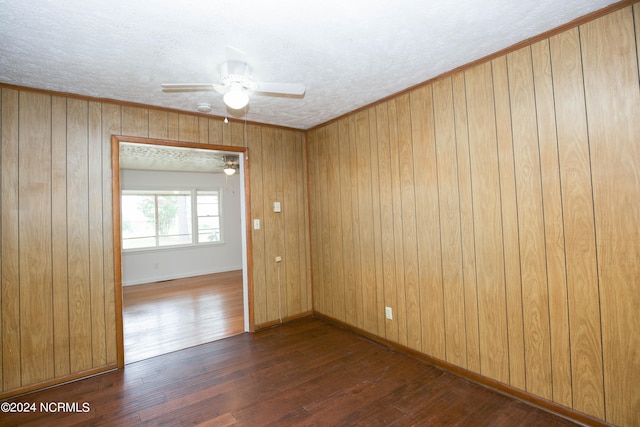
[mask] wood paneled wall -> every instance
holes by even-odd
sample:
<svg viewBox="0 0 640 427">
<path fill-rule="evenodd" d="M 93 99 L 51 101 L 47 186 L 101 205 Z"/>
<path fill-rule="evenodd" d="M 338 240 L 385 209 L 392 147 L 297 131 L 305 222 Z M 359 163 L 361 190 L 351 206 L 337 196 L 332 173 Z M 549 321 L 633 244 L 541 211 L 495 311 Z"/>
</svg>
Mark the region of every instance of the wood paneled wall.
<svg viewBox="0 0 640 427">
<path fill-rule="evenodd" d="M 237 122 L 225 124 L 219 119 L 55 95 L 0 86 L 1 186 L 0 336 L 2 343 L 0 354 L 0 397 L 113 367 L 117 360 L 111 185 L 111 135 L 120 135 L 230 146 L 249 147 L 251 217 L 261 219 L 261 229 L 252 232 L 253 254 L 254 323 L 258 325 L 310 312 L 311 304 L 306 170 L 305 132 Z M 273 201 L 282 202 L 282 213 L 273 214 Z M 282 255 L 283 262 L 276 265 L 274 258 Z"/>
<path fill-rule="evenodd" d="M 640 6 L 635 4 L 505 55 L 448 76 L 308 132 L 314 309 L 322 314 L 423 353 L 608 422 L 626 426 L 640 425 L 640 225 L 640 98 L 636 34 L 640 34 Z M 385 305 L 393 308 L 393 320 L 385 320 Z"/>
</svg>

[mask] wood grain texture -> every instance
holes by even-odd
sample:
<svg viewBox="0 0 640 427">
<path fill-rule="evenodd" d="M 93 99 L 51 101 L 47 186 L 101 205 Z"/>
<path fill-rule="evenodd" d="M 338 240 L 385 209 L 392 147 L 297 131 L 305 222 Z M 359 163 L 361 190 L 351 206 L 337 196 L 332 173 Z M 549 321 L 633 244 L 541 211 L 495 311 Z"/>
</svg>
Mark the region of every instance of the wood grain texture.
<svg viewBox="0 0 640 427">
<path fill-rule="evenodd" d="M 352 201 L 353 197 L 353 188 L 351 184 L 352 166 L 350 135 L 350 121 L 341 119 L 338 123 L 338 141 L 339 147 L 337 153 L 340 159 L 339 163 L 341 180 L 338 190 L 340 195 L 340 205 L 342 234 L 338 237 L 341 245 L 340 251 L 342 263 L 344 286 L 344 321 L 353 324 L 357 322 L 356 307 L 356 285 L 357 281 L 354 245 L 354 229 L 355 225 Z M 308 150 L 313 148 L 313 144 L 307 144 Z M 320 199 L 312 201 L 317 204 Z"/>
<path fill-rule="evenodd" d="M 266 306 L 267 290 L 265 285 L 266 277 L 266 254 L 264 224 L 265 213 L 264 196 L 264 189 L 263 185 L 257 185 L 252 187 L 251 192 L 251 218 L 259 220 L 261 224 L 261 228 L 257 230 L 252 228 L 251 237 L 252 235 L 253 259 L 254 263 L 253 268 L 254 298 L 254 314 L 256 323 L 260 324 L 270 320 L 267 315 Z M 250 153 L 251 173 L 254 180 L 263 181 L 263 150 L 261 129 L 252 125 L 248 130 L 248 145 Z M 209 134 L 210 138 L 212 134 L 210 130 Z M 220 126 L 220 137 L 222 129 Z"/>
<path fill-rule="evenodd" d="M 52 204 L 51 208 L 52 220 L 51 236 L 52 242 L 51 260 L 52 270 L 52 299 L 53 313 L 52 322 L 54 342 L 54 370 L 56 378 L 70 374 L 69 317 L 68 277 L 67 254 L 68 247 L 67 242 L 68 233 L 67 226 L 67 205 L 66 201 L 67 185 L 67 177 L 66 158 L 67 154 L 66 131 L 67 100 L 62 97 L 52 97 L 52 103 L 51 178 L 51 186 Z"/>
<path fill-rule="evenodd" d="M 378 328 L 377 319 L 377 292 L 376 285 L 374 240 L 373 199 L 371 164 L 371 151 L 369 129 L 369 110 L 365 110 L 355 115 L 356 133 L 357 160 L 358 186 L 358 212 L 359 218 L 358 227 L 360 250 L 363 311 L 363 315 L 361 327 L 370 332 L 376 333 Z"/>
<path fill-rule="evenodd" d="M 402 226 L 404 261 L 405 277 L 404 289 L 405 293 L 405 310 L 398 313 L 398 318 L 402 315 L 406 316 L 406 341 L 408 346 L 412 348 L 421 348 L 422 328 L 420 306 L 420 292 L 417 236 L 415 186 L 414 163 L 411 128 L 411 113 L 410 98 L 407 93 L 396 100 L 396 109 L 398 125 L 398 156 L 400 175 L 400 189 L 402 209 Z"/>
<path fill-rule="evenodd" d="M 19 92 L 11 89 L 2 89 L 2 178 L 1 182 L 2 188 L 1 212 L 2 226 L 2 290 L 0 301 L 2 305 L 2 347 L 3 391 L 16 388 L 22 385 L 21 377 L 20 310 L 19 302 L 20 290 L 19 230 L 16 226 L 19 222 L 19 167 Z"/>
<path fill-rule="evenodd" d="M 165 111 L 149 110 L 149 128 L 148 135 L 150 138 L 163 139 L 169 139 L 168 126 L 168 112 Z"/>
<path fill-rule="evenodd" d="M 604 419 L 604 400 L 600 311 L 593 206 L 593 198 L 589 149 L 589 140 L 584 95 L 584 87 L 578 28 L 550 38 L 555 99 L 563 102 L 556 102 L 556 112 L 564 220 L 569 316 L 571 336 L 573 403 L 574 408 Z"/>
<path fill-rule="evenodd" d="M 518 226 L 519 230 L 522 295 L 523 324 L 528 333 L 524 335 L 527 391 L 550 400 L 552 396 L 552 387 L 549 312 L 543 206 L 537 126 L 536 104 L 532 66 L 531 49 L 527 47 L 511 53 L 507 56 L 509 73 L 509 83 L 513 129 L 513 146 L 518 207 Z"/>
<path fill-rule="evenodd" d="M 342 220 L 341 203 L 331 203 L 331 200 L 339 200 L 341 184 L 341 169 L 342 161 L 334 162 L 327 162 L 327 184 L 326 188 L 322 190 L 327 194 L 328 212 L 328 227 L 327 232 L 337 237 L 330 240 L 329 245 L 330 257 L 330 268 L 325 273 L 330 275 L 331 279 L 332 312 L 336 318 L 345 319 L 346 313 L 345 296 L 345 287 L 349 285 L 344 281 L 344 262 L 341 256 L 342 252 L 342 230 Z M 327 153 L 339 153 L 340 142 L 338 136 L 338 123 L 334 123 L 326 129 L 327 145 Z"/>
<path fill-rule="evenodd" d="M 371 152 L 371 176 L 372 198 L 373 231 L 374 245 L 374 251 L 375 285 L 376 297 L 375 316 L 377 320 L 377 335 L 384 335 L 385 321 L 384 289 L 382 265 L 380 261 L 382 257 L 381 224 L 380 186 L 378 142 L 377 135 L 377 118 L 375 108 L 369 108 L 369 133 Z"/>
<path fill-rule="evenodd" d="M 443 303 L 442 264 L 438 192 L 438 170 L 436 158 L 432 92 L 431 87 L 425 87 L 411 93 L 411 113 L 413 156 L 421 160 L 414 163 L 415 196 L 416 206 L 416 228 L 421 231 L 417 235 L 420 308 L 421 316 L 429 321 L 423 320 L 421 342 L 422 349 L 441 359 L 445 359 L 445 323 Z"/>
<path fill-rule="evenodd" d="M 442 253 L 442 278 L 445 342 L 445 360 L 459 366 L 466 366 L 466 361 L 465 303 L 463 281 L 461 236 L 460 229 L 460 202 L 458 176 L 458 164 L 456 152 L 456 141 L 452 83 L 451 77 L 433 84 L 434 121 L 438 180 L 438 188 L 440 227 L 440 242 Z"/>
<path fill-rule="evenodd" d="M 352 229 L 341 223 L 351 242 L 372 241 L 362 215 L 372 215 L 375 230 L 379 213 L 382 247 L 377 252 L 374 232 L 374 262 L 382 268 L 385 305 L 395 303 L 394 316 L 377 335 L 407 347 L 573 409 L 621 425 L 637 425 L 638 393 L 631 383 L 638 382 L 637 339 L 626 336 L 638 325 L 633 307 L 638 306 L 638 228 L 635 222 L 640 198 L 636 120 L 640 106 L 638 86 L 638 5 L 608 11 L 585 23 L 505 54 L 430 82 L 339 119 L 338 138 L 353 143 L 355 123 L 366 114 L 369 122 L 368 154 L 378 153 L 378 180 L 368 178 L 375 169 L 367 160 L 356 159 L 367 146 L 351 152 L 357 164 L 342 190 L 354 208 Z M 353 287 L 356 310 L 380 310 L 379 301 L 370 301 L 363 285 Z M 314 161 L 315 146 L 327 142 L 326 124 L 308 132 L 310 161 Z M 353 256 L 345 245 L 343 254 L 356 271 L 368 271 L 370 257 Z M 334 296 L 328 281 L 314 276 L 314 287 L 329 305 Z M 325 151 L 310 184 L 324 189 L 324 182 L 313 182 L 333 160 Z M 379 196 L 380 210 L 369 212 L 361 191 Z M 312 245 L 321 247 L 329 237 L 315 232 Z M 360 320 L 345 322 L 360 329 Z M 436 342 L 444 335 L 444 350 Z M 323 270 L 331 273 L 335 260 Z M 390 268 L 392 249 L 395 269 Z M 328 315 L 319 305 L 313 309 Z M 355 243 L 360 250 L 369 246 Z"/>
<path fill-rule="evenodd" d="M 549 294 L 550 337 L 552 369 L 553 401 L 570 408 L 572 399 L 571 380 L 571 360 L 569 342 L 569 326 L 567 297 L 565 251 L 560 177 L 552 75 L 549 41 L 545 40 L 532 45 L 532 55 L 536 102 L 537 124 L 538 128 L 544 215 L 547 275 Z"/>
<path fill-rule="evenodd" d="M 20 312 L 20 368 L 22 385 L 48 380 L 54 376 L 53 330 L 52 325 L 53 310 L 49 300 L 52 291 L 51 266 L 51 161 L 51 104 L 49 96 L 21 91 L 20 98 L 20 125 L 18 166 L 19 218 L 18 226 L 19 242 L 20 279 L 21 283 L 18 303 Z"/>
<path fill-rule="evenodd" d="M 350 173 L 349 180 L 352 190 L 350 203 L 351 207 L 353 226 L 353 232 L 351 236 L 354 263 L 352 267 L 354 280 L 351 285 L 345 291 L 352 294 L 347 296 L 355 303 L 351 307 L 351 316 L 354 320 L 354 324 L 359 325 L 363 325 L 364 314 L 363 313 L 363 287 L 361 270 L 362 270 L 361 248 L 360 241 L 361 236 L 358 230 L 360 220 L 359 201 L 358 170 L 356 166 L 358 161 L 356 122 L 355 115 L 351 115 L 348 120 L 348 137 L 350 160 Z M 330 294 L 324 298 L 331 298 Z"/>
<path fill-rule="evenodd" d="M 123 135 L 138 137 L 149 137 L 149 110 L 144 108 L 128 106 L 122 106 L 122 131 Z M 168 113 L 168 116 L 177 118 L 177 114 L 173 113 Z M 177 129 L 180 129 L 177 123 L 173 126 Z M 170 140 L 172 133 L 170 130 L 169 135 Z"/>
<path fill-rule="evenodd" d="M 588 120 L 590 159 L 592 171 L 594 212 L 595 218 L 599 291 L 601 306 L 605 409 L 607 421 L 621 425 L 640 425 L 640 360 L 639 356 L 640 338 L 634 331 L 640 330 L 638 311 L 640 303 L 640 233 L 637 220 L 640 216 L 640 125 L 637 119 L 640 115 L 640 100 L 634 19 L 631 6 L 580 27 L 580 31 L 586 110 Z"/>
<path fill-rule="evenodd" d="M 468 125 L 465 80 L 464 73 L 452 76 L 452 83 L 456 140 L 456 154 L 458 165 L 458 183 L 460 195 L 460 221 L 462 256 L 462 269 L 464 286 L 466 343 L 467 353 L 465 362 L 462 366 L 474 372 L 480 373 L 480 344 L 479 339 L 476 258 L 475 249 L 471 171 L 468 138 Z"/>
<path fill-rule="evenodd" d="M 106 349 L 106 359 L 108 363 L 114 363 L 123 358 L 118 353 L 118 340 L 122 341 L 119 332 L 114 333 L 110 332 L 110 325 L 116 325 L 116 330 L 120 332 L 121 311 L 121 294 L 117 294 L 114 284 L 116 283 L 115 270 L 113 223 L 115 219 L 107 212 L 113 212 L 113 203 L 112 196 L 113 190 L 112 149 L 111 144 L 104 143 L 111 140 L 112 135 L 121 134 L 121 122 L 120 118 L 121 110 L 119 106 L 111 104 L 102 104 L 102 147 L 103 151 L 102 160 L 103 211 L 104 255 L 104 283 L 105 327 L 108 328 L 105 335 Z"/>
<path fill-rule="evenodd" d="M 95 425 L 176 425 L 185 424 L 206 426 L 309 425 L 477 425 L 479 420 L 496 427 L 519 425 L 574 426 L 571 422 L 462 379 L 317 319 L 308 318 L 251 334 L 245 334 L 131 364 L 125 371 L 117 371 L 12 400 L 12 402 L 35 402 L 76 401 L 89 403 L 91 410 L 86 413 L 40 413 L 12 414 L 0 421 L 0 425 L 76 424 Z"/>
<path fill-rule="evenodd" d="M 473 193 L 479 320 L 481 373 L 505 383 L 509 383 L 509 371 L 504 263 L 502 235 L 502 223 L 499 174 L 491 68 L 491 64 L 483 64 L 465 72 L 466 82 L 469 129 L 469 140 Z"/>
<path fill-rule="evenodd" d="M 127 364 L 240 334 L 244 332 L 243 287 L 243 270 L 236 270 L 224 272 L 123 287 L 123 312 L 125 328 L 125 360 Z"/>
<path fill-rule="evenodd" d="M 491 61 L 496 113 L 496 132 L 498 148 L 502 218 L 502 237 L 504 248 L 504 261 L 506 304 L 508 328 L 509 362 L 509 384 L 521 388 L 526 388 L 525 345 L 523 315 L 521 267 L 520 256 L 520 239 L 518 227 L 518 201 L 517 197 L 514 158 L 513 135 L 509 86 L 509 73 L 506 56 Z"/>
<path fill-rule="evenodd" d="M 398 342 L 404 345 L 407 345 L 408 334 L 407 330 L 408 326 L 406 312 L 406 283 L 404 263 L 404 247 L 402 194 L 400 152 L 397 110 L 397 104 L 395 100 L 388 103 L 390 148 L 391 171 L 391 184 L 393 196 L 394 219 L 393 226 L 396 279 L 397 287 L 395 291 L 397 304 L 395 308 L 393 307 L 395 313 L 394 317 L 395 321 L 398 325 Z"/>
<path fill-rule="evenodd" d="M 391 160 L 388 103 L 382 103 L 376 107 L 376 130 L 378 145 L 379 193 L 380 201 L 381 258 L 383 293 L 384 307 L 390 307 L 397 312 L 397 297 L 396 293 L 397 285 L 396 276 L 394 222 L 394 211 Z M 393 341 L 398 341 L 398 329 L 396 321 L 384 319 L 384 337 Z"/>
<path fill-rule="evenodd" d="M 76 372 L 92 368 L 91 339 L 92 326 L 91 311 L 90 264 L 89 213 L 88 144 L 88 102 L 80 100 L 69 99 L 67 117 L 67 173 L 68 253 L 70 338 L 70 349 L 71 371 Z"/>
<path fill-rule="evenodd" d="M 89 217 L 88 231 L 89 235 L 89 258 L 91 305 L 91 339 L 92 367 L 107 365 L 106 340 L 105 286 L 104 277 L 105 265 L 103 206 L 103 178 L 102 167 L 104 163 L 102 157 L 103 153 L 102 134 L 102 117 L 101 104 L 97 102 L 90 102 L 88 106 L 88 187 L 90 188 L 88 201 Z"/>
</svg>

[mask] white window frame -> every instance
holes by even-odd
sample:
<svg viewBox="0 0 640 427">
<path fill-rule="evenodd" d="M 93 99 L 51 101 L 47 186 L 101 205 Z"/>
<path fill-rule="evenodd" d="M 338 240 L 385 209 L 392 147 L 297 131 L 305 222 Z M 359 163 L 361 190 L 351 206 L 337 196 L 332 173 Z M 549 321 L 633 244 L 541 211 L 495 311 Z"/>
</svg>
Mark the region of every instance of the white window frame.
<svg viewBox="0 0 640 427">
<path fill-rule="evenodd" d="M 190 248 L 224 244 L 223 221 L 224 214 L 223 201 L 223 188 L 164 188 L 160 189 L 140 188 L 134 189 L 131 188 L 127 189 L 122 189 L 120 196 L 127 195 L 153 195 L 157 196 L 188 192 L 190 193 L 191 203 L 191 243 L 158 246 L 158 226 L 156 223 L 155 232 L 155 236 L 156 242 L 155 246 L 132 248 L 125 248 L 124 240 L 125 242 L 124 232 L 121 232 L 122 240 L 121 244 L 124 252 L 160 251 L 181 248 Z M 218 198 L 219 237 L 219 241 L 215 241 L 199 242 L 199 237 L 197 205 L 197 200 L 198 192 L 217 192 Z M 124 211 L 121 215 L 124 223 Z"/>
</svg>

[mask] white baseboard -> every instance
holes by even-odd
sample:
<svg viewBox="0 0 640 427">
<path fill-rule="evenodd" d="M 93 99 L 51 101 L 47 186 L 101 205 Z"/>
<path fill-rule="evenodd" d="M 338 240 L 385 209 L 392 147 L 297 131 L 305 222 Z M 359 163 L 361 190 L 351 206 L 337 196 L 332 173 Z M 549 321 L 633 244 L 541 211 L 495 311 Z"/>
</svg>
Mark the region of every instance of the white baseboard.
<svg viewBox="0 0 640 427">
<path fill-rule="evenodd" d="M 229 271 L 242 270 L 242 265 L 237 266 L 228 266 L 221 268 L 212 270 L 202 271 L 198 271 L 190 272 L 187 274 L 172 275 L 160 276 L 150 276 L 145 278 L 132 281 L 125 281 L 123 277 L 123 286 L 130 286 L 148 283 L 171 280 L 188 277 L 198 276 L 202 275 L 220 273 Z"/>
</svg>

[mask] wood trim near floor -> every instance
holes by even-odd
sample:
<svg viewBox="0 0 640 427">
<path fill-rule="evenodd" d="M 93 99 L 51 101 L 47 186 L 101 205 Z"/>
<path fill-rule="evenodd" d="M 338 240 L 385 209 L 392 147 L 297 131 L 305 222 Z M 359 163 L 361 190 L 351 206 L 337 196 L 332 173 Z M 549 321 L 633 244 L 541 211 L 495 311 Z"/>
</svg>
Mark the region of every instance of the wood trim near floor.
<svg viewBox="0 0 640 427">
<path fill-rule="evenodd" d="M 255 331 L 263 330 L 266 329 L 293 321 L 304 318 L 309 317 L 313 317 L 314 313 L 310 311 L 302 313 L 296 315 L 285 317 L 280 320 L 280 319 L 262 323 L 255 326 Z"/>
<path fill-rule="evenodd" d="M 0 401 L 9 398 L 14 399 L 26 394 L 37 392 L 50 388 L 60 386 L 64 384 L 80 380 L 97 375 L 116 370 L 119 368 L 116 363 L 112 363 L 96 368 L 91 369 L 45 381 L 18 388 L 12 389 L 6 392 L 0 392 Z"/>
<path fill-rule="evenodd" d="M 601 420 L 548 400 L 544 399 L 508 385 L 491 379 L 482 375 L 429 356 L 413 349 L 388 340 L 320 313 L 314 312 L 312 316 L 344 329 L 375 342 L 439 368 L 474 383 L 488 388 L 512 398 L 516 399 L 581 425 L 586 425 L 596 427 L 614 427 L 613 425 Z"/>
</svg>

